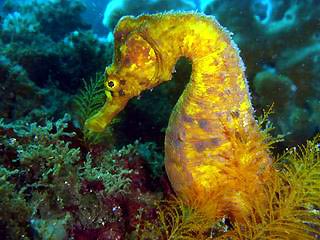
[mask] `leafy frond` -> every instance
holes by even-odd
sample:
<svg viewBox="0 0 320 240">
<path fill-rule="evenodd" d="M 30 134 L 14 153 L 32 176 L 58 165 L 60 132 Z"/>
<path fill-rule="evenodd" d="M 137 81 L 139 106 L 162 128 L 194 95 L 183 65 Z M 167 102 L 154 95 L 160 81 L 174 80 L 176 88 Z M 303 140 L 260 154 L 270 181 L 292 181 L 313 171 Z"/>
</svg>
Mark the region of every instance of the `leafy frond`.
<svg viewBox="0 0 320 240">
<path fill-rule="evenodd" d="M 263 110 L 263 111 L 262 115 L 257 117 L 258 126 L 259 128 L 265 143 L 267 144 L 269 149 L 272 149 L 274 144 L 284 141 L 284 135 L 281 135 L 273 136 L 271 133 L 275 128 L 272 123 L 269 119 L 270 115 L 273 114 L 273 103 L 267 110 Z"/>
<path fill-rule="evenodd" d="M 287 180 L 291 186 L 295 186 L 297 190 L 299 190 L 300 194 L 308 198 L 308 204 L 320 207 L 320 133 L 312 140 L 307 141 L 305 145 L 290 148 L 278 161 L 278 167 L 281 167 L 282 171 L 283 178 L 287 179 Z M 303 198 L 301 203 L 306 203 Z"/>
<path fill-rule="evenodd" d="M 82 90 L 78 94 L 75 98 L 76 112 L 79 119 L 86 142 L 92 143 L 93 144 L 97 144 L 102 142 L 106 139 L 110 139 L 112 132 L 112 128 L 107 128 L 106 131 L 99 133 L 94 133 L 85 128 L 84 127 L 85 121 L 99 111 L 100 108 L 105 104 L 106 98 L 104 91 L 104 77 L 102 73 L 97 73 L 95 77 L 96 78 L 92 78 L 88 81 L 84 81 L 84 86 Z M 111 123 L 114 123 L 118 120 L 116 119 Z"/>
<path fill-rule="evenodd" d="M 77 109 L 77 114 L 79 118 L 80 122 L 81 125 L 84 126 L 85 121 L 90 117 L 96 113 L 103 105 L 106 99 L 105 100 L 104 88 L 103 83 L 104 85 L 104 79 L 103 74 L 99 73 L 97 73 L 95 77 L 96 78 L 92 78 L 88 81 L 83 81 L 84 83 L 84 87 L 75 98 L 75 102 Z"/>
<path fill-rule="evenodd" d="M 179 240 L 208 239 L 211 228 L 215 225 L 215 219 L 210 219 L 198 210 L 187 205 L 181 200 L 176 199 L 171 201 L 166 202 L 162 205 L 159 205 L 157 213 L 158 217 L 157 222 L 148 222 L 144 224 L 144 228 L 141 234 L 141 239 L 158 239 Z"/>
</svg>

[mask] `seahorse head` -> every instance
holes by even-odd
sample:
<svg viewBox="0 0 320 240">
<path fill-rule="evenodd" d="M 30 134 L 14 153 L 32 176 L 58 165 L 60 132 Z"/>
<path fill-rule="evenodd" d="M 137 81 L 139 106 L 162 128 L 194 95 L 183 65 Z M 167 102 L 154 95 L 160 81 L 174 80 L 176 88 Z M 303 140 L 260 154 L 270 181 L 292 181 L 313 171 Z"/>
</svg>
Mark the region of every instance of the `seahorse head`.
<svg viewBox="0 0 320 240">
<path fill-rule="evenodd" d="M 141 20 L 139 22 L 135 19 L 131 17 L 126 17 L 121 20 L 116 28 L 114 33 L 115 41 L 114 54 L 113 63 L 105 69 L 105 92 L 107 97 L 107 101 L 100 111 L 92 117 L 87 120 L 85 125 L 87 129 L 96 132 L 104 131 L 104 129 L 114 116 L 118 114 L 126 105 L 129 99 L 139 95 L 144 90 L 152 88 L 159 84 L 157 78 L 157 68 L 158 70 L 157 56 L 155 51 L 149 42 L 144 38 L 142 33 L 137 29 L 137 25 Z"/>
</svg>

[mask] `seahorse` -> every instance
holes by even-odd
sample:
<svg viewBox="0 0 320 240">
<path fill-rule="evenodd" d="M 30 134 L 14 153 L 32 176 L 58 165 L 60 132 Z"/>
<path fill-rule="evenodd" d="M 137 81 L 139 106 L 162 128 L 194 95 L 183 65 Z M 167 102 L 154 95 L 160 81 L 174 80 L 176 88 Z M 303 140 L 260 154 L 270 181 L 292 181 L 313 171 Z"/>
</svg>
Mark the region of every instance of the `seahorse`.
<svg viewBox="0 0 320 240">
<path fill-rule="evenodd" d="M 190 79 L 174 108 L 170 117 L 165 137 L 165 166 L 168 177 L 177 196 L 190 204 L 203 205 L 203 211 L 215 217 L 228 216 L 241 221 L 249 212 L 248 204 L 251 198 L 264 198 L 262 185 L 271 177 L 271 159 L 266 145 L 254 117 L 254 111 L 250 101 L 249 91 L 245 76 L 243 62 L 239 55 L 239 50 L 231 38 L 231 34 L 218 23 L 213 17 L 191 12 L 164 13 L 134 17 L 128 16 L 121 19 L 115 29 L 114 34 L 114 53 L 113 62 L 106 70 L 105 90 L 107 97 L 107 102 L 98 113 L 86 121 L 86 128 L 97 132 L 102 131 L 110 122 L 126 105 L 129 99 L 139 95 L 142 91 L 153 88 L 162 83 L 171 80 L 175 65 L 179 58 L 184 57 L 188 58 L 192 64 L 192 71 Z"/>
</svg>

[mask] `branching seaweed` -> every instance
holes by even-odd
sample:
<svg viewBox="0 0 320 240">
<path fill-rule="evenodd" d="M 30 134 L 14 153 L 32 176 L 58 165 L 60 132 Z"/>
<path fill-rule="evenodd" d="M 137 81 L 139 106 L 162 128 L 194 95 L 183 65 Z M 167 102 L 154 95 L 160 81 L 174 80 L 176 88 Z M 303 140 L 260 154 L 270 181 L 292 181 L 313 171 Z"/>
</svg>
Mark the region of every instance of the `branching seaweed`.
<svg viewBox="0 0 320 240">
<path fill-rule="evenodd" d="M 130 178 L 126 176 L 131 173 L 131 170 L 128 170 L 115 165 L 112 159 L 107 154 L 103 155 L 102 159 L 100 159 L 99 165 L 94 167 L 93 164 L 93 158 L 89 153 L 86 157 L 83 168 L 79 174 L 81 178 L 85 179 L 89 181 L 102 181 L 104 188 L 104 192 L 109 195 L 113 194 L 120 193 L 124 194 L 128 192 L 128 189 L 131 182 Z"/>
<path fill-rule="evenodd" d="M 320 134 L 312 140 L 307 142 L 305 146 L 301 146 L 297 148 L 294 147 L 288 150 L 275 164 L 278 169 L 276 176 L 265 187 L 266 194 L 268 198 L 266 204 L 261 203 L 258 199 L 251 202 L 251 213 L 244 223 L 235 223 L 235 230 L 228 236 L 238 239 L 315 239 L 320 233 L 320 221 L 319 217 L 320 197 L 320 151 L 319 146 Z"/>
<path fill-rule="evenodd" d="M 235 239 L 240 240 L 281 239 L 317 239 L 320 235 L 320 220 L 319 216 L 320 200 L 320 135 L 309 141 L 305 145 L 289 149 L 274 163 L 275 171 L 275 176 L 269 181 L 264 186 L 267 201 L 261 201 L 261 199 L 249 195 L 246 204 L 249 208 L 249 214 L 240 222 L 232 222 L 231 230 L 227 225 L 223 224 L 216 228 L 218 219 L 210 219 L 202 214 L 195 208 L 191 208 L 178 199 L 174 201 L 167 202 L 162 206 L 158 207 L 158 219 L 156 224 L 153 222 L 144 224 L 145 228 L 140 239 Z"/>
<path fill-rule="evenodd" d="M 92 78 L 88 81 L 83 81 L 84 83 L 84 87 L 75 98 L 75 103 L 77 107 L 77 114 L 79 118 L 80 122 L 81 125 L 84 126 L 84 123 L 86 119 L 87 119 L 96 113 L 102 106 L 105 101 L 104 86 L 103 88 L 104 79 L 102 74 L 101 73 L 97 73 L 95 77 L 96 78 Z"/>
<path fill-rule="evenodd" d="M 195 208 L 190 207 L 178 199 L 166 202 L 162 205 L 159 205 L 157 213 L 158 215 L 158 219 L 157 223 L 151 222 L 145 223 L 143 231 L 140 235 L 141 239 L 157 239 L 178 240 L 207 239 L 208 233 L 213 226 L 215 222 L 213 219 L 209 219 Z"/>
<path fill-rule="evenodd" d="M 285 141 L 284 140 L 284 135 L 280 135 L 274 136 L 270 133 L 275 130 L 275 128 L 272 123 L 269 119 L 270 115 L 274 114 L 273 113 L 273 103 L 267 110 L 263 110 L 263 111 L 262 115 L 258 116 L 257 119 L 258 125 L 263 138 L 265 143 L 267 144 L 269 149 L 272 149 L 274 145 L 274 144 Z"/>
<path fill-rule="evenodd" d="M 102 107 L 106 100 L 106 97 L 104 91 L 104 77 L 102 73 L 97 73 L 95 77 L 96 78 L 92 78 L 88 81 L 84 81 L 84 87 L 75 98 L 76 112 L 79 119 L 82 130 L 86 141 L 90 143 L 99 143 L 103 141 L 103 139 L 110 139 L 111 131 L 112 133 L 111 127 L 106 129 L 106 131 L 99 133 L 93 133 L 89 131 L 84 126 L 85 121 L 92 116 Z"/>
</svg>

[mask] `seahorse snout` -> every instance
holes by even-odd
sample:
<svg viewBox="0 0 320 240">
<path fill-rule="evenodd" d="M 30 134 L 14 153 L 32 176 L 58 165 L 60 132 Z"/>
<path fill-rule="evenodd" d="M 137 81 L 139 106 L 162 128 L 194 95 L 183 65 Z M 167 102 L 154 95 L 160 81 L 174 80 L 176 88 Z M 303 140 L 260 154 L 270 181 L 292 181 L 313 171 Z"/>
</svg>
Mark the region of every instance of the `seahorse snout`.
<svg viewBox="0 0 320 240">
<path fill-rule="evenodd" d="M 111 100 L 106 102 L 99 112 L 98 112 L 90 118 L 86 120 L 85 124 L 85 128 L 93 132 L 103 132 L 106 127 L 119 112 L 123 110 L 127 103 L 129 99 L 130 98 L 120 97 L 115 97 L 117 98 L 112 98 Z"/>
</svg>

